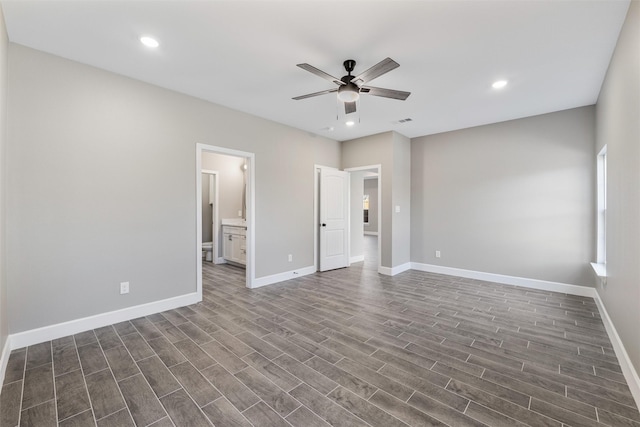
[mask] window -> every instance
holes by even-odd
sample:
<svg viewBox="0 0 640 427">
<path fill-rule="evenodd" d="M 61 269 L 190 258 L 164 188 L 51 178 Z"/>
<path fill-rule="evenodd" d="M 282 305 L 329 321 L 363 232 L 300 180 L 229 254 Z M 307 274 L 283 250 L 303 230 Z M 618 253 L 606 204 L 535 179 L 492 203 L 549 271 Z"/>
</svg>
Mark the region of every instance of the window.
<svg viewBox="0 0 640 427">
<path fill-rule="evenodd" d="M 592 263 L 592 266 L 599 277 L 606 277 L 606 224 L 607 202 L 607 147 L 606 144 L 597 156 L 597 234 L 596 263 Z"/>
<path fill-rule="evenodd" d="M 363 198 L 363 207 L 364 215 L 363 220 L 364 218 L 364 223 L 367 224 L 369 223 L 369 195 L 364 195 Z"/>
</svg>

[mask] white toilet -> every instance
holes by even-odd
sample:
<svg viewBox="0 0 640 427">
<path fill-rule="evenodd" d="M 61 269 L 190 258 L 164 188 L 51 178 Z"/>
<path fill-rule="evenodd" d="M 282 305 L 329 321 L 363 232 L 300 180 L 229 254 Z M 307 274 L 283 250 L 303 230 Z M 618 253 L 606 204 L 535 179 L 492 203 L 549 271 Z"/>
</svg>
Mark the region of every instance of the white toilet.
<svg viewBox="0 0 640 427">
<path fill-rule="evenodd" d="M 213 242 L 203 242 L 202 245 L 202 251 L 205 252 L 205 260 L 209 262 L 213 262 L 213 253 L 212 255 L 213 247 Z"/>
</svg>

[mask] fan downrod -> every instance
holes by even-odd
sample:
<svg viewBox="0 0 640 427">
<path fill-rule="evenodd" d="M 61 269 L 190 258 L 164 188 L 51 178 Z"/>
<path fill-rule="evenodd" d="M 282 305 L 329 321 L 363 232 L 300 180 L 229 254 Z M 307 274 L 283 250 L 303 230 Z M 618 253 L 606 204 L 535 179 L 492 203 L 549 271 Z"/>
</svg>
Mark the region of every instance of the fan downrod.
<svg viewBox="0 0 640 427">
<path fill-rule="evenodd" d="M 345 60 L 343 64 L 345 69 L 348 73 L 350 75 L 352 74 L 350 73 L 354 70 L 356 63 L 356 61 L 352 59 L 347 59 L 349 60 Z"/>
</svg>

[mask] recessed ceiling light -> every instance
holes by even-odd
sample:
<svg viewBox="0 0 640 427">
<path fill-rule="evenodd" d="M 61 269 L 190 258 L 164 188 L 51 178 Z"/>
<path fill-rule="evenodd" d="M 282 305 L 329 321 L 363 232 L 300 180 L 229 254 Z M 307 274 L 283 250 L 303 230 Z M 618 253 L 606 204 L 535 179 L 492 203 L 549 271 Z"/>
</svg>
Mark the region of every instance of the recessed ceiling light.
<svg viewBox="0 0 640 427">
<path fill-rule="evenodd" d="M 159 46 L 159 42 L 155 39 L 151 37 L 147 36 L 144 36 L 140 38 L 140 42 L 146 46 L 152 48 L 156 48 Z"/>
<path fill-rule="evenodd" d="M 495 89 L 499 89 L 503 88 L 507 85 L 508 81 L 506 80 L 498 80 L 492 84 L 492 87 Z"/>
<path fill-rule="evenodd" d="M 347 121 L 345 124 L 348 126 L 352 126 L 356 123 L 353 121 Z"/>
</svg>

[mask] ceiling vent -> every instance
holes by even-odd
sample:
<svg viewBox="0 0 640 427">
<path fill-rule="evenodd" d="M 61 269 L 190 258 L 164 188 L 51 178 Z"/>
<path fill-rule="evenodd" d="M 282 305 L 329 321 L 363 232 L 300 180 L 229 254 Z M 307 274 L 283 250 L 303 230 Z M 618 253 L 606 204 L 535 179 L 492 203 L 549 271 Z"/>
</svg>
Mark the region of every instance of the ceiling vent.
<svg viewBox="0 0 640 427">
<path fill-rule="evenodd" d="M 410 118 L 406 118 L 404 119 L 398 120 L 398 123 L 403 123 L 412 121 L 412 119 Z"/>
</svg>

